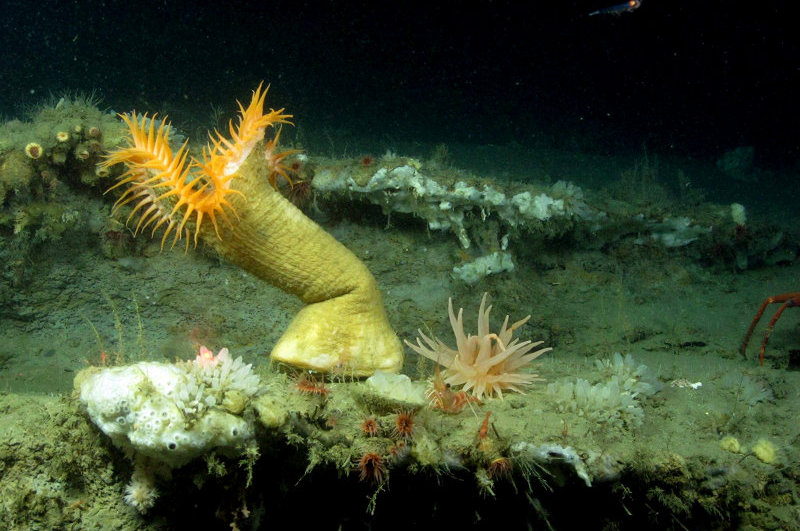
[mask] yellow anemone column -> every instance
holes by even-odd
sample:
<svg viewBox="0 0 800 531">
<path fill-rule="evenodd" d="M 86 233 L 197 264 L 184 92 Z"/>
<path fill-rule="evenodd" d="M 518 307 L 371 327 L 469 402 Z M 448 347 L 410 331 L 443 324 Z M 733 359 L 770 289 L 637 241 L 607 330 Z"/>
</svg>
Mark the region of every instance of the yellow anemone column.
<svg viewBox="0 0 800 531">
<path fill-rule="evenodd" d="M 363 263 L 350 251 L 287 200 L 268 183 L 269 172 L 263 140 L 255 147 L 230 183 L 231 188 L 242 193 L 226 196 L 236 213 L 228 213 L 231 223 L 219 222 L 219 237 L 211 224 L 203 223 L 200 232 L 205 242 L 213 247 L 226 259 L 252 274 L 300 298 L 307 306 L 300 311 L 273 349 L 271 355 L 273 360 L 310 370 L 356 376 L 368 376 L 379 370 L 396 372 L 401 369 L 403 361 L 402 345 L 389 324 L 375 279 Z"/>
<path fill-rule="evenodd" d="M 240 104 L 240 115 L 236 124 L 230 123 L 230 139 L 215 131 L 201 161 L 188 155 L 186 143 L 175 152 L 169 145 L 170 126 L 162 119 L 132 113 L 121 116 L 130 130 L 129 145 L 110 152 L 102 164 L 102 170 L 123 162 L 127 168 L 113 187 L 124 190 L 114 206 L 132 205 L 128 221 L 138 214 L 135 234 L 152 227 L 152 233 L 163 227 L 162 248 L 171 236 L 173 246 L 181 238 L 197 240 L 199 235 L 223 256 L 247 271 L 298 297 L 307 305 L 295 318 L 271 352 L 274 360 L 310 370 L 356 376 L 372 375 L 376 370 L 398 372 L 402 366 L 403 358 L 401 343 L 389 325 L 375 280 L 358 258 L 290 203 L 271 185 L 280 171 L 279 160 L 289 152 L 274 154 L 278 136 L 268 142 L 264 141 L 264 130 L 286 122 L 292 116 L 271 109 L 266 115 L 263 111 L 266 89 L 260 84 L 247 107 Z"/>
</svg>

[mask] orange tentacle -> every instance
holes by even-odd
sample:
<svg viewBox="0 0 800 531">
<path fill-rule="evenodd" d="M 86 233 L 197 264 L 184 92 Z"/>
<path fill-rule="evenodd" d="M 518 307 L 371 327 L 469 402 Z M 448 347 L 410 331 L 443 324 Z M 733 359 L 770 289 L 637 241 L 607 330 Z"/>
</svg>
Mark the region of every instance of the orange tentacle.
<svg viewBox="0 0 800 531">
<path fill-rule="evenodd" d="M 231 223 L 226 211 L 235 211 L 226 196 L 239 192 L 230 188 L 231 181 L 256 144 L 264 138 L 265 128 L 288 122 L 291 115 L 272 109 L 265 115 L 263 108 L 268 87 L 264 88 L 262 82 L 254 92 L 250 103 L 246 108 L 237 101 L 240 113 L 235 126 L 232 119 L 229 123 L 230 140 L 216 131 L 210 137 L 210 143 L 203 151 L 202 162 L 188 155 L 187 142 L 174 153 L 169 144 L 170 126 L 165 117 L 156 126 L 156 116 L 138 115 L 134 112 L 119 116 L 129 128 L 130 146 L 109 153 L 101 167 L 107 168 L 123 162 L 128 168 L 107 192 L 119 187 L 127 188 L 116 202 L 115 209 L 137 200 L 129 219 L 139 212 L 135 233 L 153 225 L 153 232 L 162 226 L 166 227 L 160 243 L 163 249 L 168 234 L 174 232 L 172 246 L 183 237 L 190 238 L 190 224 L 194 225 L 194 243 L 196 247 L 203 220 L 210 220 L 216 235 L 220 237 L 218 219 Z"/>
</svg>

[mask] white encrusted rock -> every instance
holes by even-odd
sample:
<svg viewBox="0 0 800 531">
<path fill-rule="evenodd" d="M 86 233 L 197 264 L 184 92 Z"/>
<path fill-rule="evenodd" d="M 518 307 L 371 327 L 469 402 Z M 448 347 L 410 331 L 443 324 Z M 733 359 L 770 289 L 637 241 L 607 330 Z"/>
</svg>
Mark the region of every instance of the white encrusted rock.
<svg viewBox="0 0 800 531">
<path fill-rule="evenodd" d="M 239 358 L 232 361 L 225 348 L 217 355 L 203 358 L 202 353 L 195 361 L 172 364 L 152 362 L 141 362 L 132 365 L 100 369 L 91 368 L 81 372 L 75 379 L 80 399 L 93 423 L 113 440 L 114 445 L 176 468 L 215 448 L 237 453 L 252 436 L 253 428 L 242 416 L 232 414 L 220 406 L 228 392 L 249 398 L 256 395 L 260 386 L 258 376 Z"/>
<path fill-rule="evenodd" d="M 479 257 L 472 261 L 453 268 L 453 275 L 468 284 L 473 284 L 489 275 L 504 272 L 514 271 L 515 267 L 511 255 L 507 252 L 502 252 L 498 251 Z"/>
</svg>

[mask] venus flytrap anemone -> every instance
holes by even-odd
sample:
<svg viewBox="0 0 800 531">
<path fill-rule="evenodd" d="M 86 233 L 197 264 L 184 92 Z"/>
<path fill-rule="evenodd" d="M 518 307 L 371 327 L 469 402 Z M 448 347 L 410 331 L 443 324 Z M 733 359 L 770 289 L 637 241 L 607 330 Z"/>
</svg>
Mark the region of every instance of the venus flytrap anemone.
<svg viewBox="0 0 800 531">
<path fill-rule="evenodd" d="M 352 376 L 369 376 L 377 370 L 396 372 L 403 366 L 402 345 L 389 324 L 375 279 L 359 259 L 281 195 L 274 186 L 277 175 L 287 176 L 282 161 L 290 152 L 276 152 L 277 137 L 265 140 L 265 131 L 288 122 L 291 116 L 280 110 L 263 111 L 266 90 L 258 86 L 248 107 L 239 104 L 239 122 L 230 122 L 228 138 L 215 131 L 200 160 L 190 157 L 186 143 L 174 153 L 168 143 L 170 128 L 163 120 L 160 125 L 135 114 L 121 116 L 131 130 L 130 146 L 110 153 L 101 167 L 107 168 L 123 162 L 127 168 L 115 186 L 125 189 L 116 206 L 130 203 L 134 206 L 129 218 L 139 214 L 136 232 L 152 227 L 152 234 L 163 227 L 162 248 L 171 233 L 173 245 L 182 238 L 202 241 L 216 250 L 219 254 L 248 272 L 300 298 L 306 305 L 297 315 L 272 350 L 271 359 L 305 369 L 322 372 L 339 372 Z"/>
<path fill-rule="evenodd" d="M 463 308 L 460 308 L 457 317 L 453 311 L 452 298 L 448 303 L 449 319 L 456 338 L 456 349 L 452 349 L 439 340 L 428 337 L 422 331 L 418 330 L 420 336 L 414 344 L 406 340 L 406 344 L 417 353 L 445 367 L 444 382 L 451 387 L 463 385 L 462 391 L 471 391 L 472 395 L 479 399 L 496 395 L 501 398 L 504 390 L 523 392 L 521 388 L 535 381 L 541 381 L 537 374 L 523 371 L 529 364 L 541 355 L 553 349 L 549 347 L 530 352 L 544 341 L 533 342 L 529 340 L 520 342 L 519 338 L 512 339 L 513 332 L 527 322 L 530 315 L 508 326 L 509 316 L 506 317 L 498 333 L 491 333 L 489 327 L 489 316 L 492 306 L 485 308 L 487 294 L 485 292 L 480 305 L 478 319 L 478 335 L 465 335 L 463 324 Z"/>
</svg>

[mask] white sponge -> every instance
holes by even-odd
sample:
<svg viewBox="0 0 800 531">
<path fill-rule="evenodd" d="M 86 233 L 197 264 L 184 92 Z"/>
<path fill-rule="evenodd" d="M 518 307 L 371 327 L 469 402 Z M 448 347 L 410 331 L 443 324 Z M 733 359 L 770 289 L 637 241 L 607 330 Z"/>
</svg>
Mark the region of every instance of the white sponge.
<svg viewBox="0 0 800 531">
<path fill-rule="evenodd" d="M 235 392 L 250 398 L 258 392 L 259 379 L 241 359 L 231 360 L 226 350 L 219 356 L 174 364 L 143 362 L 127 366 L 102 369 L 79 379 L 80 399 L 92 421 L 120 447 L 154 459 L 172 467 L 177 467 L 215 448 L 237 452 L 253 435 L 253 428 L 243 417 L 230 413 L 221 407 L 226 392 Z"/>
</svg>

